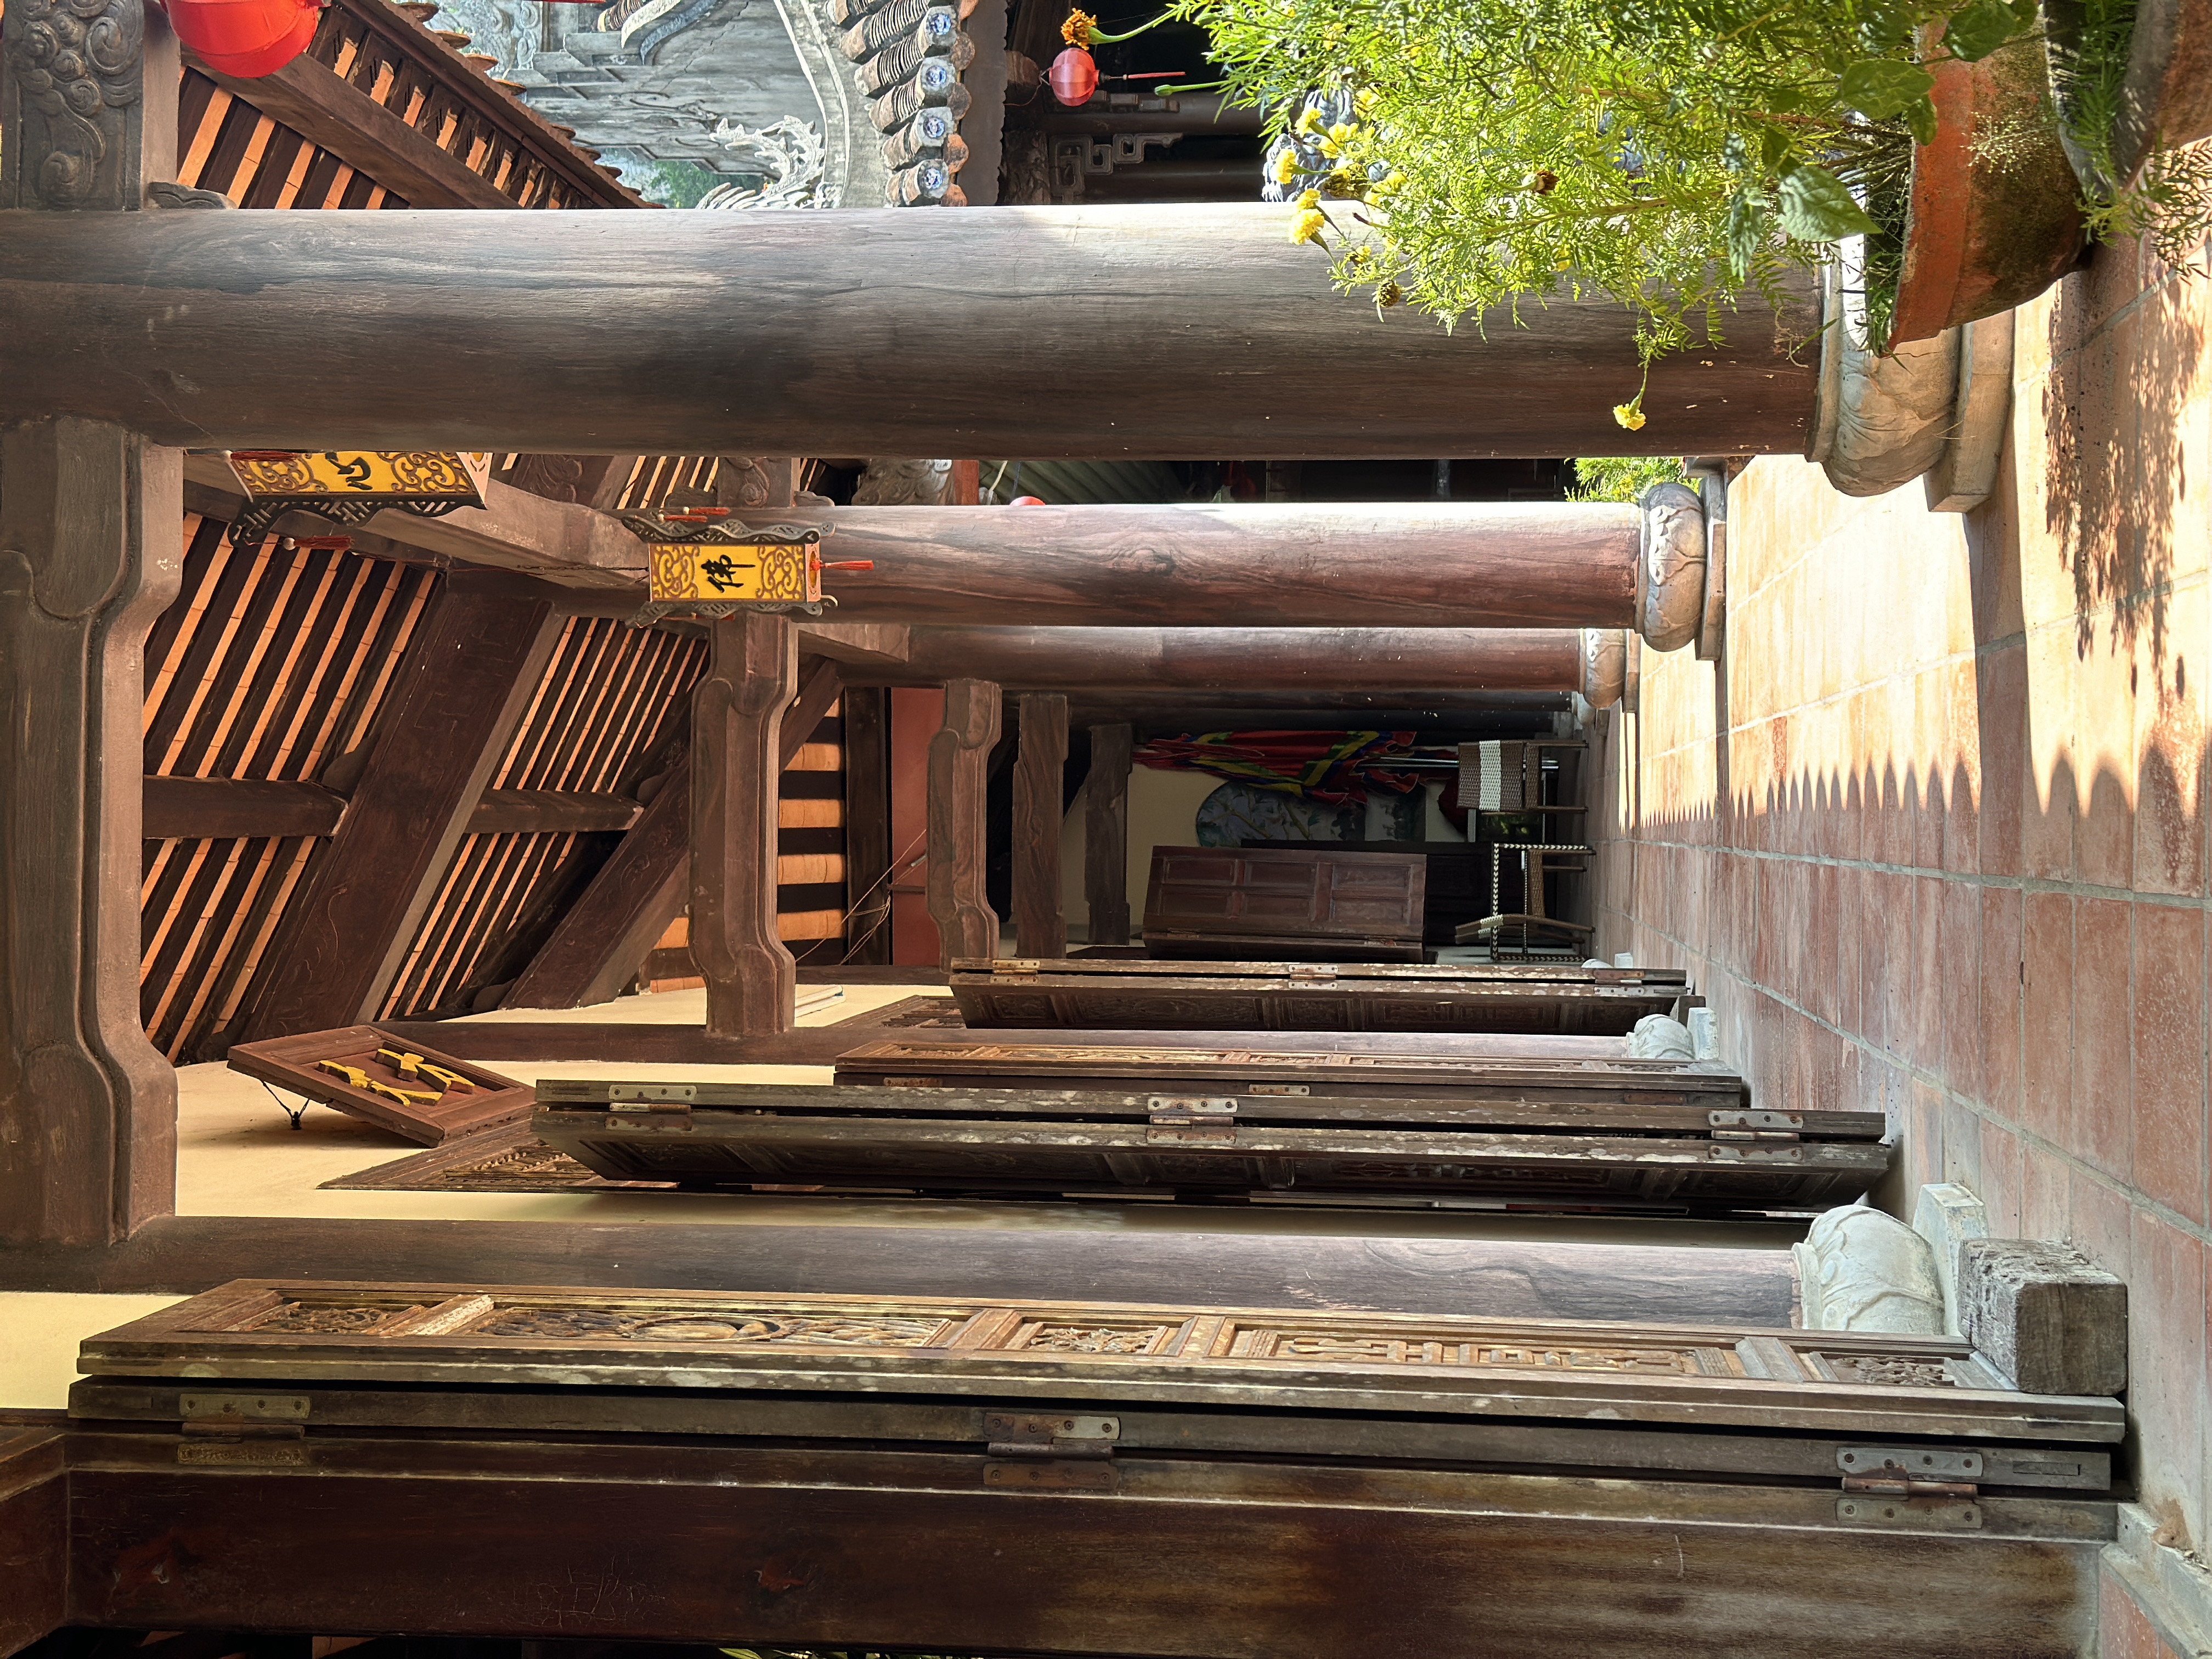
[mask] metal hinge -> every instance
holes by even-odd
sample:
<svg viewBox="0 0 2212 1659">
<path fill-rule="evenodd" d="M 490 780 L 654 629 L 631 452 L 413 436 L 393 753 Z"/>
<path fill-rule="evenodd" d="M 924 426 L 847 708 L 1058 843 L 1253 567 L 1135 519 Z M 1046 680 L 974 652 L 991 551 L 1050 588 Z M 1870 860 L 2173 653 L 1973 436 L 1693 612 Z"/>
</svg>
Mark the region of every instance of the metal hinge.
<svg viewBox="0 0 2212 1659">
<path fill-rule="evenodd" d="M 297 1467 L 310 1462 L 303 1443 L 310 1401 L 301 1396 L 183 1394 L 178 1401 L 184 1442 L 177 1448 L 177 1462 L 190 1465 Z"/>
<path fill-rule="evenodd" d="M 609 1085 L 608 1093 L 610 1111 L 626 1115 L 609 1118 L 607 1127 L 688 1129 L 691 1127 L 691 1109 L 696 1097 L 696 1085 L 686 1084 L 617 1084 Z"/>
<path fill-rule="evenodd" d="M 1235 1114 L 1238 1104 L 1235 1097 L 1149 1097 L 1146 1103 L 1149 1117 L 1147 1144 L 1234 1145 L 1236 1138 Z"/>
<path fill-rule="evenodd" d="M 1775 1111 L 1741 1109 L 1712 1110 L 1707 1116 L 1714 1141 L 1785 1143 L 1797 1143 L 1805 1123 L 1802 1115 Z"/>
<path fill-rule="evenodd" d="M 1014 1490 L 1066 1490 L 1115 1491 L 1119 1474 L 1110 1460 L 1121 1426 L 1118 1418 L 1064 1414 L 1038 1414 L 985 1412 L 981 1424 L 988 1448 L 983 1480 L 986 1486 Z"/>
<path fill-rule="evenodd" d="M 995 975 L 1035 976 L 1041 971 L 1041 959 L 1006 959 L 993 961 L 989 970 Z"/>
<path fill-rule="evenodd" d="M 1251 1083 L 1245 1085 L 1243 1092 L 1253 1096 L 1292 1097 L 1310 1096 L 1310 1085 L 1275 1083 Z"/>
<path fill-rule="evenodd" d="M 1715 1141 L 1707 1144 L 1708 1161 L 1721 1163 L 1767 1164 L 1796 1164 L 1802 1161 L 1804 1148 L 1796 1144 L 1771 1144 L 1753 1145 Z"/>
<path fill-rule="evenodd" d="M 1295 964 L 1291 967 L 1289 977 L 1294 980 L 1334 980 L 1338 976 L 1337 969 L 1332 964 Z"/>
<path fill-rule="evenodd" d="M 1837 1453 L 1843 1491 L 1836 1511 L 1838 1521 L 1861 1525 L 1939 1530 L 1975 1530 L 1982 1527 L 1982 1511 L 1977 1498 L 1984 1462 L 1980 1452 L 1918 1448 L 1845 1447 Z"/>
</svg>

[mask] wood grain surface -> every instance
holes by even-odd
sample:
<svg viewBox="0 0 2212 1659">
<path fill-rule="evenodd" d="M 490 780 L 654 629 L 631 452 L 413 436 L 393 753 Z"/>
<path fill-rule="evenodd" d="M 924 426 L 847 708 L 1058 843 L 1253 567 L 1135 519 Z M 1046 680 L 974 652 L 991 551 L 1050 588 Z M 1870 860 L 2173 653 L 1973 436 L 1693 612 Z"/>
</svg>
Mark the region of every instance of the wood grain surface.
<svg viewBox="0 0 2212 1659">
<path fill-rule="evenodd" d="M 1632 315 L 1607 297 L 1558 293 L 1518 315 L 1465 319 L 1456 330 L 1333 291 L 1324 259 L 1285 238 L 1285 209 L 1257 204 L 1000 209 L 987 214 L 858 210 L 830 215 L 318 213 L 247 220 L 220 212 L 33 215 L 0 237 L 0 330 L 53 349 L 17 352 L 0 392 L 0 421 L 72 412 L 125 422 L 164 443 L 219 447 L 433 447 L 486 450 L 1184 459 L 1802 453 L 1816 374 L 1811 356 L 1790 349 L 1816 328 L 1810 274 L 1784 272 L 1781 319 L 1754 302 L 1728 321 L 1728 344 L 1695 344 L 1653 368 L 1641 432 L 1624 433 L 1608 414 L 1638 383 Z M 129 355 L 88 354 L 68 343 L 128 338 Z M 315 374 L 270 377 L 269 364 L 313 361 Z"/>
<path fill-rule="evenodd" d="M 1085 821 L 1085 883 L 1089 924 L 1088 941 L 1091 945 L 1124 945 L 1129 941 L 1131 917 L 1127 890 L 1127 851 L 1129 778 L 1133 763 L 1133 731 L 1126 721 L 1091 726 L 1091 759 L 1083 791 Z"/>
<path fill-rule="evenodd" d="M 782 731 L 787 705 L 799 688 L 796 631 L 787 616 L 753 612 L 714 621 L 714 663 L 694 692 L 692 718 L 690 899 L 690 950 L 708 987 L 708 1035 L 728 1036 L 787 1031 L 794 1020 L 795 963 L 777 931 L 778 815 Z"/>
<path fill-rule="evenodd" d="M 1579 690 L 1582 670 L 1580 633 L 1576 629 L 1132 627 L 916 627 L 905 663 L 850 668 L 854 679 L 876 684 L 933 685 L 967 671 L 991 678 L 1006 689 L 1243 691 L 1272 690 Z"/>
<path fill-rule="evenodd" d="M 1019 627 L 1147 625 L 1173 635 L 1191 627 L 1549 630 L 1633 626 L 1641 515 L 1619 503 L 1429 503 L 1089 505 L 975 510 L 926 507 L 828 507 L 807 517 L 833 529 L 830 557 L 872 560 L 873 570 L 832 573 L 841 620 Z M 1358 641 L 1309 647 L 1316 689 L 1394 687 L 1389 650 L 1411 650 L 1422 665 L 1451 659 L 1449 652 L 1389 641 L 1367 678 L 1352 678 L 1346 659 Z M 1554 684 L 1562 667 L 1556 643 L 1508 643 L 1498 660 L 1543 663 L 1542 689 L 1572 689 Z M 1436 685 L 1418 672 L 1411 689 L 1481 688 L 1486 684 L 1462 667 Z M 1279 679 L 1285 645 L 1264 632 L 1250 655 L 1272 657 Z M 1104 639 L 1070 664 L 1111 658 L 1115 642 Z M 1498 690 L 1521 687 L 1531 672 L 1523 666 L 1495 680 Z M 1033 650 L 1022 655 L 1024 679 L 1034 681 L 1043 668 Z M 985 678 L 984 659 L 954 669 Z M 1147 640 L 1132 641 L 1140 664 Z"/>
<path fill-rule="evenodd" d="M 989 758 L 1000 730 L 1000 690 L 994 684 L 963 678 L 945 684 L 944 724 L 931 739 L 928 751 L 927 815 L 927 896 L 928 910 L 940 941 L 940 961 L 996 955 L 1000 921 L 985 892 L 988 823 L 987 794 Z"/>
<path fill-rule="evenodd" d="M 1067 699 L 1060 694 L 1031 692 L 1022 695 L 1018 702 L 1018 749 L 1012 780 L 1012 890 L 1018 949 L 1023 956 L 1058 957 L 1065 954 L 1068 938 L 1061 903 L 1060 848 L 1065 771 L 1068 748 Z"/>
</svg>

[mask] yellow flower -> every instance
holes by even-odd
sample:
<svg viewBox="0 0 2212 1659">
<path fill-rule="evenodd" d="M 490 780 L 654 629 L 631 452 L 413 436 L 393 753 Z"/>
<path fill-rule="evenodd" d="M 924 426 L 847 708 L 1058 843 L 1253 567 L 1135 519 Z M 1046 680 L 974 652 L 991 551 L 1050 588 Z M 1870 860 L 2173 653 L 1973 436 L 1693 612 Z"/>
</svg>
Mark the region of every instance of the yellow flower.
<svg viewBox="0 0 2212 1659">
<path fill-rule="evenodd" d="M 1096 17 L 1079 9 L 1073 9 L 1064 22 L 1060 31 L 1064 42 L 1070 46 L 1086 47 L 1091 44 L 1091 33 L 1096 28 L 1097 21 Z"/>
<path fill-rule="evenodd" d="M 1318 208 L 1320 198 L 1317 190 L 1309 189 L 1301 193 L 1297 199 L 1297 204 L 1299 209 L 1305 210 L 1311 210 Z"/>
<path fill-rule="evenodd" d="M 1356 198 L 1364 187 L 1365 180 L 1346 167 L 1338 167 L 1328 175 L 1324 184 L 1333 196 L 1340 198 Z"/>
<path fill-rule="evenodd" d="M 1336 139 L 1325 136 L 1317 140 L 1317 148 L 1324 157 L 1334 159 L 1342 155 L 1342 147 Z"/>
<path fill-rule="evenodd" d="M 1330 127 L 1328 133 L 1329 137 L 1340 144 L 1348 143 L 1352 137 L 1353 130 L 1348 124 L 1338 123 Z"/>
<path fill-rule="evenodd" d="M 1403 172 L 1394 169 L 1389 173 L 1377 187 L 1381 191 L 1394 192 L 1403 188 L 1407 181 Z"/>
<path fill-rule="evenodd" d="M 1274 167 L 1274 179 L 1279 185 L 1286 185 L 1291 182 L 1297 171 L 1297 161 L 1294 152 L 1286 149 L 1279 156 Z"/>
<path fill-rule="evenodd" d="M 1302 137 L 1310 137 L 1319 129 L 1320 113 L 1316 108 L 1309 106 L 1299 117 L 1294 127 L 1295 132 Z"/>
<path fill-rule="evenodd" d="M 1640 407 L 1641 392 L 1629 403 L 1614 406 L 1612 410 L 1613 416 L 1620 426 L 1632 432 L 1640 430 L 1646 423 L 1648 418 Z"/>
<path fill-rule="evenodd" d="M 1327 224 L 1325 215 L 1316 209 L 1302 209 L 1295 215 L 1289 239 L 1294 246 L 1321 239 Z"/>
<path fill-rule="evenodd" d="M 1403 301 L 1404 293 L 1400 285 L 1394 281 L 1387 279 L 1377 285 L 1376 291 L 1376 302 L 1378 311 L 1395 307 Z"/>
<path fill-rule="evenodd" d="M 1377 100 L 1377 95 L 1370 89 L 1363 88 L 1354 95 L 1354 107 L 1357 113 L 1364 116 L 1370 112 Z"/>
<path fill-rule="evenodd" d="M 1354 270 L 1364 269 L 1373 258 L 1372 250 L 1364 246 L 1352 248 L 1346 256 L 1346 264 Z"/>
</svg>

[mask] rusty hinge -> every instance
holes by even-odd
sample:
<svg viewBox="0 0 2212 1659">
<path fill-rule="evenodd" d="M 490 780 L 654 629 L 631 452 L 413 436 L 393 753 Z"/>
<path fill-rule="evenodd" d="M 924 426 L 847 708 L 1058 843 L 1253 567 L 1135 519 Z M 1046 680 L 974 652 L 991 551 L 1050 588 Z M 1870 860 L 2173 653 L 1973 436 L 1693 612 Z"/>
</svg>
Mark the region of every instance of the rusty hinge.
<svg viewBox="0 0 2212 1659">
<path fill-rule="evenodd" d="M 1977 1530 L 1983 1525 L 1978 1491 L 1984 1464 L 1981 1453 L 1948 1449 L 1845 1447 L 1837 1453 L 1844 1496 L 1838 1501 L 1837 1519 L 1854 1524 L 1944 1530 Z"/>
<path fill-rule="evenodd" d="M 303 1442 L 310 1404 L 306 1396 L 182 1394 L 178 1401 L 184 1441 L 176 1450 L 179 1464 L 271 1467 L 302 1467 L 310 1461 Z"/>
<path fill-rule="evenodd" d="M 1796 1164 L 1802 1161 L 1804 1148 L 1796 1144 L 1767 1144 L 1753 1145 L 1715 1141 L 1707 1144 L 1708 1161 L 1722 1163 L 1765 1164 Z"/>
<path fill-rule="evenodd" d="M 1717 1141 L 1797 1143 L 1805 1123 L 1802 1115 L 1774 1111 L 1739 1109 L 1711 1111 L 1707 1115 L 1712 1139 Z"/>
<path fill-rule="evenodd" d="M 1289 977 L 1293 980 L 1334 980 L 1338 976 L 1337 969 L 1331 964 L 1293 964 L 1290 969 Z"/>
<path fill-rule="evenodd" d="M 993 961 L 989 965 L 989 970 L 995 975 L 1025 976 L 1035 976 L 1041 971 L 1041 959 L 1002 959 Z"/>
<path fill-rule="evenodd" d="M 1293 1097 L 1310 1097 L 1310 1085 L 1278 1083 L 1251 1083 L 1245 1085 L 1243 1092 L 1254 1096 Z"/>
<path fill-rule="evenodd" d="M 624 1115 L 608 1118 L 606 1127 L 612 1128 L 643 1127 L 656 1129 L 689 1129 L 692 1127 L 691 1110 L 697 1094 L 696 1085 L 689 1084 L 612 1084 L 608 1088 L 609 1110 Z"/>
<path fill-rule="evenodd" d="M 1238 1104 L 1235 1097 L 1151 1097 L 1146 1101 L 1149 1120 L 1146 1137 L 1148 1144 L 1234 1145 L 1236 1138 L 1235 1114 Z"/>
<path fill-rule="evenodd" d="M 1118 1418 L 1068 1414 L 985 1412 L 981 1425 L 988 1449 L 983 1480 L 986 1486 L 1014 1490 L 1065 1490 L 1115 1491 L 1119 1474 L 1110 1460 L 1121 1427 Z"/>
</svg>

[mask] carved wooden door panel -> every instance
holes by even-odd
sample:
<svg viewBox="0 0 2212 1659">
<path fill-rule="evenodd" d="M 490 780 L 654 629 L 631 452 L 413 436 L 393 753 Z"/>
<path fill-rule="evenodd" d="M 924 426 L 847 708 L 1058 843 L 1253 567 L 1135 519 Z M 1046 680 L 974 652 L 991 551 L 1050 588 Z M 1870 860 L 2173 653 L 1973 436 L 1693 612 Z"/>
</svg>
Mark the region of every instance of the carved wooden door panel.
<svg viewBox="0 0 2212 1659">
<path fill-rule="evenodd" d="M 1288 848 L 1155 848 L 1144 921 L 1145 944 L 1152 957 L 1182 959 L 1261 955 L 1297 960 L 1421 961 L 1426 864 L 1419 856 Z"/>
<path fill-rule="evenodd" d="M 300 1626 L 674 1640 L 719 1638 L 804 1648 L 900 1639 L 936 1652 L 1109 1650 L 1176 1659 L 1389 1659 L 1417 1644 L 1447 1659 L 1513 1659 L 1565 1650 L 1594 1659 L 1694 1652 L 1720 1659 L 1826 1659 L 1839 1630 L 1893 1659 L 2080 1659 L 2093 1650 L 2098 1552 L 2117 1532 L 2112 1452 L 2124 1430 L 2118 1402 L 2013 1394 L 1960 1342 L 1839 1334 L 963 1297 L 889 1297 L 265 1280 L 233 1283 L 86 1342 L 70 1405 L 71 1622 L 134 1628 Z"/>
<path fill-rule="evenodd" d="M 605 1176 L 726 1187 L 801 1184 L 946 1194 L 1027 1192 L 1105 1196 L 1182 1194 L 1435 1202 L 1502 1200 L 1669 1212 L 1836 1205 L 1858 1197 L 1888 1170 L 1881 1114 L 1790 1113 L 1643 1103 L 1479 1102 L 1422 1098 L 945 1088 L 821 1087 L 551 1079 L 538 1084 L 538 1136 Z"/>
</svg>

